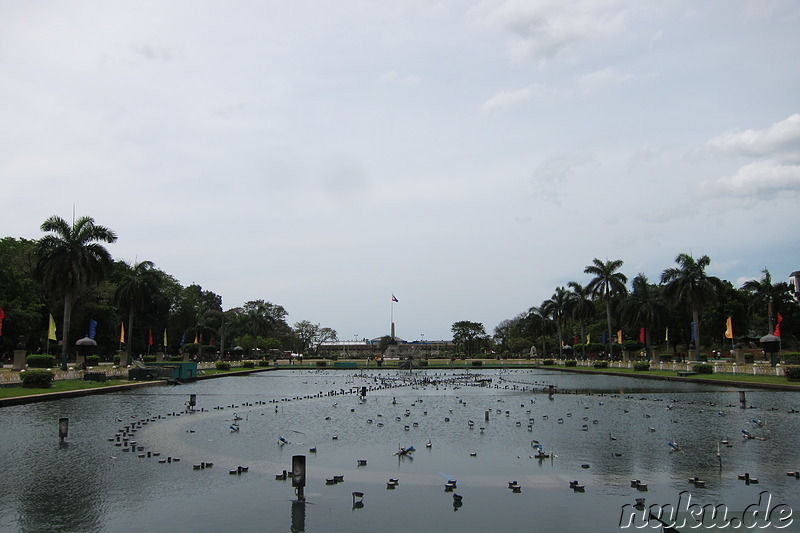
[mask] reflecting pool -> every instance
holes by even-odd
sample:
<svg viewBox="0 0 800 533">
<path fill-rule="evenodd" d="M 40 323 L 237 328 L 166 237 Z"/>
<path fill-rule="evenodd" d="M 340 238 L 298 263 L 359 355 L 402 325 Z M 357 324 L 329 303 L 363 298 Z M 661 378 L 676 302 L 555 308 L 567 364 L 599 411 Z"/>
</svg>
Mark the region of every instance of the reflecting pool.
<svg viewBox="0 0 800 533">
<path fill-rule="evenodd" d="M 731 518 L 750 508 L 775 509 L 770 528 L 768 517 L 754 515 L 750 530 L 800 531 L 800 516 L 785 519 L 786 508 L 800 509 L 800 479 L 786 474 L 799 470 L 800 396 L 792 392 L 746 389 L 746 408 L 739 407 L 740 388 L 539 370 L 426 371 L 278 371 L 193 382 L 180 386 L 146 388 L 0 409 L 0 448 L 2 455 L 0 522 L 1 532 L 288 531 L 324 532 L 487 531 L 620 531 L 620 521 L 630 529 L 660 530 L 631 506 L 644 497 L 647 508 L 687 503 L 724 505 Z M 291 479 L 275 479 L 291 466 L 292 455 L 306 456 L 305 502 L 298 501 Z M 59 444 L 58 419 L 69 417 L 69 437 Z M 190 395 L 196 395 L 195 412 L 186 412 Z M 416 451 L 402 456 L 397 450 L 412 446 Z M 446 491 L 448 480 L 456 480 L 456 489 Z M 584 492 L 570 487 L 576 480 Z"/>
</svg>

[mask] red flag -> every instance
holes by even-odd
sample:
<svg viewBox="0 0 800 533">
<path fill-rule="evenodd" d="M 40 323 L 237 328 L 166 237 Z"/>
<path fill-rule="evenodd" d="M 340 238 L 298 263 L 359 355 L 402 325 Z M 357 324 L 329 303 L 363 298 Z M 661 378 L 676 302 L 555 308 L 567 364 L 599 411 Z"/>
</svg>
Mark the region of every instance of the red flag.
<svg viewBox="0 0 800 533">
<path fill-rule="evenodd" d="M 148 345 L 154 345 L 152 333 L 152 328 L 150 328 L 149 332 L 148 341 Z"/>
<path fill-rule="evenodd" d="M 639 342 L 644 343 L 645 343 L 645 328 L 640 328 L 639 337 Z"/>
<path fill-rule="evenodd" d="M 0 336 L 2 336 L 2 322 L 5 317 L 5 315 L 4 311 L 2 307 L 0 307 Z"/>
<path fill-rule="evenodd" d="M 780 313 L 777 313 L 777 323 L 774 330 L 773 335 L 777 337 L 781 337 L 780 326 L 780 325 L 782 321 L 782 317 Z"/>
</svg>

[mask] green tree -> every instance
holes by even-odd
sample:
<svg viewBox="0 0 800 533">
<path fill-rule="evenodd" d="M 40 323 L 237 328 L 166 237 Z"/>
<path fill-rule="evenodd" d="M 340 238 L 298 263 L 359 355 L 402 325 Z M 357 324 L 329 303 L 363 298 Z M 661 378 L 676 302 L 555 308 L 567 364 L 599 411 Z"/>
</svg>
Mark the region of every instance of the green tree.
<svg viewBox="0 0 800 533">
<path fill-rule="evenodd" d="M 453 324 L 451 328 L 454 343 L 463 346 L 467 358 L 471 357 L 480 342 L 486 335 L 484 325 L 481 323 L 466 321 L 460 321 Z"/>
<path fill-rule="evenodd" d="M 543 302 L 540 308 L 545 315 L 552 319 L 556 326 L 558 338 L 559 355 L 563 358 L 563 331 L 568 310 L 569 302 L 569 294 L 567 290 L 563 287 L 557 287 L 555 292 L 551 298 Z"/>
<path fill-rule="evenodd" d="M 126 352 L 129 358 L 131 357 L 134 343 L 134 315 L 148 307 L 157 291 L 157 285 L 158 279 L 156 275 L 153 261 L 141 261 L 132 265 L 122 262 L 125 273 L 116 286 L 115 295 L 115 300 L 123 311 L 127 312 L 128 320 L 126 346 Z"/>
<path fill-rule="evenodd" d="M 578 321 L 580 331 L 582 358 L 586 360 L 586 332 L 585 330 L 586 322 L 592 319 L 595 315 L 596 308 L 592 300 L 592 295 L 590 290 L 581 284 L 571 280 L 567 285 L 572 290 L 568 295 L 568 311 L 572 318 Z"/>
<path fill-rule="evenodd" d="M 705 269 L 710 263 L 710 259 L 706 254 L 695 260 L 690 254 L 680 253 L 675 260 L 678 266 L 666 269 L 662 272 L 661 281 L 664 286 L 664 293 L 669 303 L 675 307 L 683 305 L 689 309 L 692 315 L 695 352 L 698 352 L 701 346 L 700 327 L 700 314 L 705 303 L 713 300 L 719 283 L 718 278 L 705 274 Z"/>
<path fill-rule="evenodd" d="M 603 262 L 594 257 L 593 264 L 585 267 L 584 273 L 595 276 L 587 285 L 587 289 L 592 293 L 594 297 L 604 302 L 606 309 L 607 326 L 609 350 L 609 355 L 613 354 L 612 345 L 614 337 L 612 333 L 611 310 L 611 304 L 613 299 L 617 296 L 623 296 L 627 294 L 627 277 L 617 270 L 623 265 L 623 260 L 616 260 Z"/>
<path fill-rule="evenodd" d="M 667 314 L 667 310 L 658 286 L 649 283 L 647 277 L 641 273 L 632 279 L 632 289 L 630 293 L 622 302 L 620 307 L 624 320 L 636 328 L 645 327 L 645 349 L 647 353 L 648 359 L 652 358 L 652 350 L 651 335 L 653 330 L 661 325 Z"/>
<path fill-rule="evenodd" d="M 772 333 L 774 329 L 774 313 L 787 306 L 790 301 L 790 287 L 788 283 L 784 282 L 773 284 L 771 275 L 768 269 L 762 269 L 762 278 L 759 280 L 749 280 L 742 285 L 742 290 L 749 296 L 751 309 L 760 308 L 762 312 L 766 311 L 766 320 L 768 333 Z"/>
<path fill-rule="evenodd" d="M 15 239 L 9 237 L 0 239 L 0 307 L 4 310 L 5 316 L 2 326 L 2 334 L 0 338 L 0 355 L 14 349 L 20 336 L 25 346 L 29 343 L 32 333 L 40 323 L 44 307 L 42 298 L 33 279 L 35 263 L 35 242 L 23 239 Z"/>
<path fill-rule="evenodd" d="M 66 371 L 69 346 L 69 331 L 71 320 L 72 307 L 82 288 L 97 283 L 102 280 L 111 263 L 111 255 L 101 243 L 112 243 L 117 241 L 116 233 L 104 226 L 96 225 L 91 217 L 81 217 L 71 225 L 58 216 L 51 216 L 41 226 L 41 230 L 49 233 L 38 240 L 36 254 L 38 259 L 36 269 L 37 275 L 47 290 L 64 295 L 64 310 L 63 317 L 61 367 Z"/>
</svg>

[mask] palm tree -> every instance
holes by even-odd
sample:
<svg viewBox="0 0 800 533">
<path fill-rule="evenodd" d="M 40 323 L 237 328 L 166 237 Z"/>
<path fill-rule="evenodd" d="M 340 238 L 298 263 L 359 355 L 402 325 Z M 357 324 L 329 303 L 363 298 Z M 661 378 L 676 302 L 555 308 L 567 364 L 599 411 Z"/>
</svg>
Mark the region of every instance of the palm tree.
<svg viewBox="0 0 800 533">
<path fill-rule="evenodd" d="M 586 344 L 585 327 L 586 321 L 594 317 L 596 309 L 591 299 L 591 292 L 585 287 L 579 283 L 570 280 L 567 285 L 573 290 L 568 295 L 568 309 L 571 316 L 579 322 L 582 348 L 582 358 L 586 360 Z"/>
<path fill-rule="evenodd" d="M 134 316 L 137 311 L 144 310 L 151 301 L 157 289 L 157 278 L 153 261 L 141 261 L 130 266 L 125 263 L 126 273 L 117 286 L 115 293 L 115 299 L 122 308 L 128 312 L 128 341 L 126 345 L 126 352 L 129 359 L 132 355 Z"/>
<path fill-rule="evenodd" d="M 613 359 L 612 343 L 611 310 L 611 301 L 616 296 L 624 296 L 627 292 L 626 284 L 627 282 L 627 277 L 617 270 L 623 265 L 623 260 L 616 260 L 603 262 L 594 257 L 593 264 L 585 268 L 584 273 L 595 276 L 587 285 L 587 290 L 591 291 L 592 295 L 605 303 L 606 307 L 609 350 L 609 355 Z"/>
<path fill-rule="evenodd" d="M 715 297 L 716 289 L 720 282 L 717 278 L 706 274 L 705 269 L 710 263 L 710 259 L 706 254 L 696 260 L 689 254 L 680 253 L 675 260 L 679 267 L 673 267 L 663 270 L 661 277 L 661 282 L 664 286 L 664 294 L 673 306 L 685 305 L 691 311 L 693 324 L 694 353 L 698 353 L 701 345 L 700 338 L 700 313 L 704 304 Z"/>
<path fill-rule="evenodd" d="M 641 273 L 632 279 L 632 289 L 629 295 L 621 304 L 621 311 L 627 320 L 635 325 L 645 328 L 645 349 L 647 353 L 648 359 L 652 359 L 651 333 L 658 325 L 666 315 L 666 307 L 662 299 L 657 286 L 648 283 L 648 278 Z"/>
<path fill-rule="evenodd" d="M 540 308 L 542 313 L 552 319 L 556 325 L 559 342 L 559 355 L 563 358 L 563 329 L 565 324 L 565 320 L 569 303 L 569 298 L 567 290 L 563 287 L 557 287 L 555 292 L 551 298 L 543 302 Z"/>
<path fill-rule="evenodd" d="M 40 229 L 44 232 L 50 232 L 37 242 L 36 251 L 37 258 L 36 273 L 46 289 L 56 293 L 64 293 L 64 307 L 61 364 L 62 370 L 66 370 L 69 347 L 68 336 L 73 305 L 82 288 L 102 281 L 111 262 L 111 255 L 101 243 L 114 243 L 117 239 L 116 234 L 108 228 L 95 224 L 93 218 L 84 216 L 73 222 L 72 226 L 60 217 L 52 216 L 43 222 Z"/>
<path fill-rule="evenodd" d="M 763 277 L 759 280 L 751 280 L 746 282 L 742 285 L 742 289 L 752 297 L 756 304 L 765 305 L 767 310 L 768 330 L 769 334 L 773 332 L 773 325 L 774 305 L 780 305 L 787 297 L 790 289 L 789 284 L 784 282 L 773 284 L 770 272 L 766 268 L 762 270 Z"/>
</svg>

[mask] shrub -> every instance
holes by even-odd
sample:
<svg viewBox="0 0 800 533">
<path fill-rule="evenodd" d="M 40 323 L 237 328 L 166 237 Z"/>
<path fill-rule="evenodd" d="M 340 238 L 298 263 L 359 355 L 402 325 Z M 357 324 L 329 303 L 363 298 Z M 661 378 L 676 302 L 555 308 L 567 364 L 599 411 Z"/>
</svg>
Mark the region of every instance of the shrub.
<svg viewBox="0 0 800 533">
<path fill-rule="evenodd" d="M 169 357 L 169 361 L 175 362 L 179 362 L 183 361 L 183 356 L 181 355 L 172 355 Z"/>
<path fill-rule="evenodd" d="M 257 365 L 260 367 L 266 367 L 270 366 L 270 362 L 268 360 L 262 359 L 258 361 Z"/>
<path fill-rule="evenodd" d="M 418 360 L 418 365 L 421 367 L 427 367 L 429 363 L 427 360 L 420 360 L 419 362 Z"/>
<path fill-rule="evenodd" d="M 699 374 L 713 374 L 713 365 L 704 363 L 693 364 L 692 369 L 693 371 Z"/>
<path fill-rule="evenodd" d="M 32 388 L 50 388 L 55 375 L 51 370 L 28 370 L 24 372 L 21 372 L 20 376 L 23 387 Z"/>
<path fill-rule="evenodd" d="M 100 356 L 98 355 L 90 355 L 85 357 L 85 366 L 98 366 L 100 363 Z"/>
<path fill-rule="evenodd" d="M 120 359 L 121 359 L 120 355 L 115 355 L 113 358 L 113 364 L 115 365 L 119 365 L 120 363 Z"/>
<path fill-rule="evenodd" d="M 473 367 L 479 367 L 483 366 L 483 361 L 481 360 L 473 360 L 471 363 Z"/>
<path fill-rule="evenodd" d="M 594 368 L 601 369 L 608 368 L 609 365 L 607 361 L 596 361 L 592 364 Z"/>
<path fill-rule="evenodd" d="M 226 371 L 231 369 L 231 366 L 229 362 L 221 361 L 217 361 L 215 364 L 216 369 L 219 370 L 224 370 Z"/>
<path fill-rule="evenodd" d="M 785 366 L 784 369 L 784 374 L 788 380 L 793 381 L 800 381 L 800 366 Z"/>
<path fill-rule="evenodd" d="M 800 365 L 800 353 L 788 353 L 784 354 L 783 359 L 787 364 L 796 365 Z"/>
<path fill-rule="evenodd" d="M 565 366 L 568 367 L 576 367 L 578 362 L 575 360 L 567 360 L 569 361 L 565 361 Z"/>
<path fill-rule="evenodd" d="M 545 359 L 544 361 L 543 359 L 542 365 L 546 366 L 550 366 L 555 364 L 555 361 L 552 359 Z"/>
<path fill-rule="evenodd" d="M 157 361 L 157 357 L 154 355 L 146 355 L 143 357 L 143 361 L 147 363 L 150 362 L 155 362 Z M 87 359 L 87 364 L 88 362 L 88 357 Z"/>
<path fill-rule="evenodd" d="M 255 366 L 255 362 L 251 360 L 247 360 L 242 362 L 242 367 L 245 368 L 254 368 Z"/>
<path fill-rule="evenodd" d="M 649 371 L 650 367 L 650 363 L 648 362 L 635 362 L 633 367 L 635 371 Z"/>
<path fill-rule="evenodd" d="M 35 368 L 51 368 L 56 365 L 56 361 L 55 356 L 43 354 L 32 354 L 27 356 L 26 361 L 28 367 Z"/>
<path fill-rule="evenodd" d="M 323 361 L 319 360 L 321 361 L 316 361 L 316 366 L 319 367 L 323 367 L 327 366 L 327 361 Z"/>
</svg>

